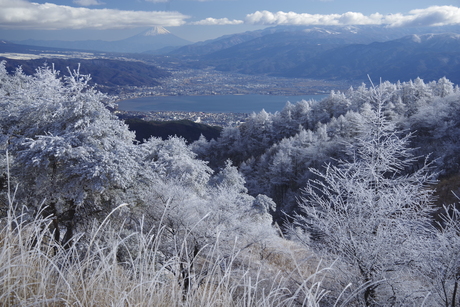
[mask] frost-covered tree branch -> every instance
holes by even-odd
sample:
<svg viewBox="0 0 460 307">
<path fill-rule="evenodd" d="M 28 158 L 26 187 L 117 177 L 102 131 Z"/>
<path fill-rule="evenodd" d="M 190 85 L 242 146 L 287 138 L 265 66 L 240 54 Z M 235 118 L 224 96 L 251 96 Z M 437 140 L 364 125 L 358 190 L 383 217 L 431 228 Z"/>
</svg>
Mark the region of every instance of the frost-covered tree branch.
<svg viewBox="0 0 460 307">
<path fill-rule="evenodd" d="M 353 143 L 348 144 L 346 151 L 348 159 L 339 161 L 337 165 L 327 165 L 324 171 L 312 169 L 313 174 L 319 179 L 309 181 L 300 204 L 302 213 L 297 215 L 295 224 L 304 229 L 309 239 L 302 239 L 306 244 L 325 256 L 338 259 L 344 266 L 344 279 L 357 285 L 365 284 L 361 298 L 366 306 L 378 305 L 386 301 L 402 303 L 404 278 L 411 274 L 410 264 L 414 259 L 407 256 L 411 254 L 411 243 L 417 236 L 425 233 L 430 225 L 431 204 L 433 191 L 427 186 L 433 179 L 429 172 L 429 163 L 408 176 L 401 172 L 414 161 L 407 146 L 409 136 L 399 137 L 393 124 L 385 118 L 382 103 L 378 103 L 374 108 L 365 104 L 360 132 Z"/>
</svg>

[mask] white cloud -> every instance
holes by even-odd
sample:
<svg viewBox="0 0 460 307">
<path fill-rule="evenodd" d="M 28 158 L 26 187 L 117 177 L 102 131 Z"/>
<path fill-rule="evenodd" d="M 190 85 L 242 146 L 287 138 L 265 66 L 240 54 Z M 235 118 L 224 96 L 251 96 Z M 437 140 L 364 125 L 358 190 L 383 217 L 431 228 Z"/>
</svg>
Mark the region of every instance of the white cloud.
<svg viewBox="0 0 460 307">
<path fill-rule="evenodd" d="M 410 11 L 408 15 L 398 14 L 383 15 L 378 13 L 372 14 L 367 16 L 357 12 L 349 12 L 342 14 L 315 14 L 288 12 L 281 11 L 274 13 L 267 11 L 257 11 L 246 16 L 245 23 L 250 24 L 273 25 L 361 25 L 377 24 L 375 25 L 383 24 L 396 27 L 401 26 L 436 26 L 454 24 L 460 24 L 460 8 L 452 6 L 433 6 L 426 9 L 419 9 Z"/>
<path fill-rule="evenodd" d="M 360 13 L 353 12 L 349 12 L 342 14 L 331 14 L 327 15 L 317 14 L 312 14 L 304 13 L 300 14 L 293 12 L 283 12 L 281 11 L 274 13 L 267 11 L 258 11 L 254 13 L 246 16 L 246 23 L 253 24 L 276 25 L 329 25 L 352 24 L 373 24 L 380 23 L 381 15 L 373 14 L 375 15 L 366 16 Z"/>
<path fill-rule="evenodd" d="M 230 20 L 227 18 L 222 18 L 218 19 L 212 18 L 207 18 L 196 22 L 192 22 L 189 24 L 196 25 L 235 25 L 242 24 L 245 22 L 242 20 Z"/>
<path fill-rule="evenodd" d="M 460 24 L 460 8 L 453 6 L 432 6 L 425 9 L 418 9 L 410 11 L 408 16 L 399 15 L 387 16 L 388 23 L 392 26 L 439 26 L 455 24 Z"/>
<path fill-rule="evenodd" d="M 106 3 L 100 2 L 97 0 L 73 0 L 73 4 L 74 3 L 81 6 L 85 6 L 102 5 Z"/>
<path fill-rule="evenodd" d="M 41 4 L 29 2 L 25 0 L 0 0 L 0 28 L 31 29 L 45 29 L 49 30 L 60 29 L 114 29 L 131 28 L 145 26 L 179 26 L 183 24 L 188 17 L 178 12 L 136 11 L 126 11 L 111 9 L 92 9 L 80 7 L 78 8 L 49 3 Z"/>
</svg>

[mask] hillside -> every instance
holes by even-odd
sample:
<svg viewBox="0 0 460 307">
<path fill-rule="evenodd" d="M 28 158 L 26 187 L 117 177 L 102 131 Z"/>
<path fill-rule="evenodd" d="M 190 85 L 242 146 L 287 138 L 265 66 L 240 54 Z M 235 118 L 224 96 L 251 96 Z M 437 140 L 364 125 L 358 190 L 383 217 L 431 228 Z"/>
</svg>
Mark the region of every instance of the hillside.
<svg viewBox="0 0 460 307">
<path fill-rule="evenodd" d="M 450 306 L 456 305 L 460 259 L 460 211 L 453 205 L 444 203 L 444 210 L 435 212 L 437 179 L 447 179 L 439 185 L 441 192 L 457 191 L 460 168 L 460 88 L 445 78 L 426 82 L 419 78 L 408 82 L 383 82 L 369 86 L 364 85 L 342 92 L 333 91 L 324 100 L 302 100 L 273 114 L 263 111 L 254 113 L 238 126 L 227 126 L 217 138 L 209 141 L 204 138 L 189 144 L 182 137 L 153 138 L 138 143 L 129 126 L 113 114 L 103 102 L 106 96 L 88 87 L 89 76 L 69 72 L 63 76 L 45 65 L 30 76 L 19 70 L 12 76 L 0 62 L 0 179 L 0 246 L 1 296 L 10 306 L 45 305 L 113 306 L 117 305 L 162 306 L 376 306 Z M 434 38 L 418 36 L 411 39 L 428 46 L 440 44 Z M 158 124 L 140 122 L 143 132 Z M 192 123 L 182 122 L 185 129 L 191 131 Z"/>
<path fill-rule="evenodd" d="M 328 40 L 343 44 L 355 44 L 357 43 L 366 44 L 374 42 L 382 42 L 400 38 L 412 34 L 422 34 L 434 31 L 455 31 L 456 27 L 439 27 L 438 29 L 419 27 L 421 28 L 391 28 L 380 26 L 277 26 L 259 30 L 227 35 L 213 39 L 184 46 L 170 52 L 170 55 L 195 56 L 210 54 L 239 45 L 239 48 L 251 50 L 250 46 L 259 43 L 263 43 L 258 47 L 262 49 L 271 47 L 263 45 L 264 41 L 270 43 L 270 39 L 262 39 L 265 35 L 272 38 L 271 42 L 276 45 L 281 43 L 279 39 L 283 40 L 283 35 L 273 36 L 270 35 L 283 33 L 288 37 L 297 36 L 297 40 L 308 40 L 311 45 Z M 244 43 L 255 40 L 247 47 Z M 290 42 L 285 42 L 287 49 Z M 321 40 L 316 43 L 315 40 Z"/>
<path fill-rule="evenodd" d="M 0 52 L 3 53 L 14 53 L 31 54 L 38 55 L 38 54 L 46 52 L 51 53 L 59 53 L 64 54 L 69 53 L 70 50 L 66 48 L 55 48 L 51 47 L 43 48 L 37 48 L 37 46 L 24 44 L 17 44 L 10 41 L 4 40 L 0 40 Z"/>
<path fill-rule="evenodd" d="M 109 60 L 111 59 L 64 59 L 56 58 L 28 60 L 13 60 L 0 57 L 0 60 L 6 60 L 6 69 L 11 72 L 21 65 L 23 71 L 28 74 L 33 74 L 38 67 L 42 66 L 46 61 L 49 65 L 53 64 L 55 69 L 62 72 L 67 72 L 67 67 L 73 69 L 77 69 L 80 63 L 80 72 L 83 74 L 91 74 L 91 83 L 103 86 L 102 90 L 110 92 L 114 88 L 118 86 L 154 86 L 159 85 L 162 78 L 170 77 L 170 73 L 165 70 L 149 64 L 139 61 Z"/>
<path fill-rule="evenodd" d="M 266 74 L 274 76 L 338 80 L 367 80 L 368 74 L 393 81 L 401 80 L 405 81 L 419 77 L 430 79 L 436 79 L 445 76 L 456 82 L 459 80 L 456 65 L 458 58 L 458 43 L 456 38 L 449 34 L 460 34 L 460 27 L 416 28 L 392 29 L 374 26 L 362 26 L 360 27 L 313 27 L 309 29 L 288 27 L 285 31 L 278 30 L 271 33 L 257 32 L 257 36 L 240 42 L 237 36 L 226 37 L 203 44 L 186 46 L 175 52 L 183 51 L 184 56 L 188 50 L 192 54 L 205 50 L 212 51 L 201 55 L 200 63 L 214 66 L 217 70 L 237 72 L 247 74 Z M 433 36 L 427 43 L 417 43 L 411 40 L 414 35 L 420 38 Z M 223 44 L 234 40 L 235 44 Z"/>
<path fill-rule="evenodd" d="M 349 45 L 328 50 L 323 53 L 305 60 L 296 67 L 283 71 L 281 75 L 296 77 L 332 79 L 364 80 L 370 75 L 394 82 L 401 80 L 409 80 L 419 77 L 427 80 L 438 79 L 445 76 L 455 83 L 460 83 L 460 35 L 452 33 L 438 34 L 411 35 L 400 39 L 386 42 L 377 42 L 366 45 Z"/>
</svg>

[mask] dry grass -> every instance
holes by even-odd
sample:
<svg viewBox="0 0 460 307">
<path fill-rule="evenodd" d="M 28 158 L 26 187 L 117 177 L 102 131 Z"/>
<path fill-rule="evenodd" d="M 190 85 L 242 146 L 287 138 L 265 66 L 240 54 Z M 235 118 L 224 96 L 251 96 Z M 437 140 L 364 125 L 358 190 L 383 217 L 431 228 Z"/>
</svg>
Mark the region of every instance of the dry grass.
<svg viewBox="0 0 460 307">
<path fill-rule="evenodd" d="M 48 225 L 51 221 L 45 218 L 25 221 L 24 215 L 15 215 L 11 210 L 8 217 L 1 220 L 0 239 L 0 306 L 169 306 L 317 306 L 325 293 L 321 287 L 321 279 L 314 280 L 323 274 L 312 272 L 311 267 L 316 267 L 317 262 L 308 263 L 308 253 L 299 249 L 295 244 L 284 241 L 278 246 L 255 246 L 241 250 L 235 249 L 231 255 L 221 258 L 218 243 L 201 250 L 198 256 L 190 259 L 184 251 L 166 259 L 157 246 L 162 234 L 156 234 L 155 238 L 148 234 L 134 233 L 128 238 L 123 238 L 107 223 L 100 225 L 85 235 L 75 238 L 75 244 L 67 250 L 53 241 Z M 121 249 L 125 253 L 122 261 L 118 258 Z"/>
</svg>

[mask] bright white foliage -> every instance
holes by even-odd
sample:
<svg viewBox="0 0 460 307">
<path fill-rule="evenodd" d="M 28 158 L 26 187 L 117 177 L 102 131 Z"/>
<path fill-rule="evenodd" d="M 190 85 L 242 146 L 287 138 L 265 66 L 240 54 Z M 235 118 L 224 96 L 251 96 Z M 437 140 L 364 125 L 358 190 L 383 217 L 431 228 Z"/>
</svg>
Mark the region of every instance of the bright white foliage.
<svg viewBox="0 0 460 307">
<path fill-rule="evenodd" d="M 127 126 L 113 115 L 102 102 L 107 97 L 88 86 L 89 76 L 80 75 L 78 71 L 69 72 L 69 76 L 61 78 L 58 72 L 47 66 L 39 68 L 33 76 L 25 76 L 19 68 L 13 76 L 7 75 L 3 62 L 0 66 L 1 80 L 0 111 L 2 134 L 7 140 L 9 151 L 14 158 L 12 167 L 14 176 L 23 186 L 24 194 L 29 193 L 40 203 L 45 198 L 52 202 L 63 205 L 70 203 L 74 206 L 98 207 L 112 189 L 125 189 L 132 185 L 138 170 L 137 164 L 132 153 L 134 134 L 128 130 Z M 64 212 L 70 208 L 57 208 L 58 212 Z"/>
<path fill-rule="evenodd" d="M 4 61 L 0 66 L 0 170 L 6 174 L 5 155 L 8 149 L 12 181 L 20 184 L 16 199 L 38 212 L 43 204 L 52 209 L 42 212 L 61 223 L 58 228 L 72 229 L 75 225 L 105 214 L 123 202 L 130 204 L 111 217 L 127 242 L 135 228 L 161 235 L 161 256 L 192 258 L 216 242 L 225 246 L 214 256 L 225 260 L 235 249 L 273 238 L 272 215 L 280 221 L 285 219 L 285 213 L 295 215 L 296 236 L 324 257 L 338 261 L 336 278 L 344 283 L 340 290 L 352 281 L 358 299 L 354 302 L 370 305 L 421 303 L 428 291 L 434 294 L 431 301 L 448 306 L 456 301 L 459 282 L 459 247 L 458 210 L 452 209 L 453 214 L 445 217 L 439 231 L 429 226 L 433 191 L 427 185 L 432 179 L 427 163 L 413 156 L 410 141 L 440 157 L 437 163 L 451 171 L 460 169 L 459 89 L 446 79 L 428 83 L 420 79 L 403 83 L 382 82 L 378 87 L 361 86 L 343 93 L 335 92 L 322 101 L 302 101 L 294 105 L 290 103 L 279 113 L 271 114 L 264 111 L 252 115 L 241 127 L 226 127 L 217 141 L 208 142 L 203 138 L 189 147 L 182 138 L 172 137 L 165 141 L 153 138 L 142 144 L 135 144 L 133 133 L 107 109 L 106 96 L 88 85 L 90 78 L 72 70 L 62 78 L 51 66 L 40 67 L 33 76 L 26 76 L 20 68 L 13 74 L 7 74 Z M 417 131 L 414 139 L 411 134 L 401 137 L 400 128 Z M 298 206 L 298 189 L 306 184 L 305 193 Z M 210 163 L 197 159 L 197 154 L 210 159 Z"/>
<path fill-rule="evenodd" d="M 255 198 L 246 194 L 245 182 L 238 170 L 229 164 L 211 180 L 213 172 L 206 162 L 199 160 L 182 138 L 172 137 L 165 141 L 153 138 L 142 144 L 136 144 L 133 132 L 129 131 L 127 126 L 109 111 L 105 102 L 109 98 L 88 85 L 90 77 L 69 69 L 69 75 L 62 77 L 51 67 L 45 66 L 38 69 L 34 75 L 28 77 L 19 68 L 13 75 L 7 74 L 4 61 L 0 66 L 0 121 L 2 148 L 8 150 L 11 156 L 11 178 L 21 185 L 17 198 L 37 212 L 44 206 L 48 207 L 43 213 L 50 216 L 59 224 L 54 230 L 67 229 L 63 242 L 70 240 L 74 229 L 84 231 L 84 226 L 97 217 L 105 218 L 106 214 L 121 203 L 129 204 L 110 218 L 124 229 L 121 233 L 129 233 L 140 226 L 144 231 L 160 230 L 161 226 L 166 232 L 163 251 L 171 256 L 179 252 L 173 249 L 186 242 L 195 246 L 190 249 L 200 248 L 220 238 L 230 242 L 239 236 L 246 238 L 265 238 L 255 233 L 273 234 L 268 213 L 271 203 L 269 198 L 259 197 L 257 203 Z M 253 227 L 252 220 L 257 220 Z"/>
<path fill-rule="evenodd" d="M 338 166 L 328 165 L 324 171 L 311 169 L 318 179 L 310 181 L 304 191 L 305 195 L 300 204 L 303 214 L 297 216 L 296 224 L 307 230 L 307 234 L 310 238 L 300 237 L 306 244 L 325 256 L 338 257 L 339 262 L 344 263 L 344 282 L 363 286 L 363 293 L 359 296 L 367 306 L 391 301 L 398 305 L 407 303 L 404 280 L 410 273 L 410 263 L 415 259 L 410 257 L 412 249 L 411 242 L 415 242 L 418 236 L 426 233 L 430 222 L 432 191 L 427 186 L 430 181 L 427 164 L 410 175 L 402 173 L 416 161 L 411 155 L 408 145 L 409 136 L 399 137 L 393 124 L 384 118 L 383 107 L 380 102 L 375 108 L 365 104 L 362 112 L 363 120 L 359 136 L 347 146 L 348 159 L 339 161 Z M 380 99 L 379 93 L 375 95 Z"/>
<path fill-rule="evenodd" d="M 198 193 L 204 193 L 208 182 L 213 171 L 208 167 L 206 162 L 195 159 L 197 155 L 188 148 L 184 139 L 177 137 L 172 137 L 164 141 L 158 138 L 152 138 L 146 142 L 138 146 L 143 153 L 142 161 L 149 164 L 152 171 L 164 180 L 171 180 L 180 185 L 193 188 Z"/>
</svg>

